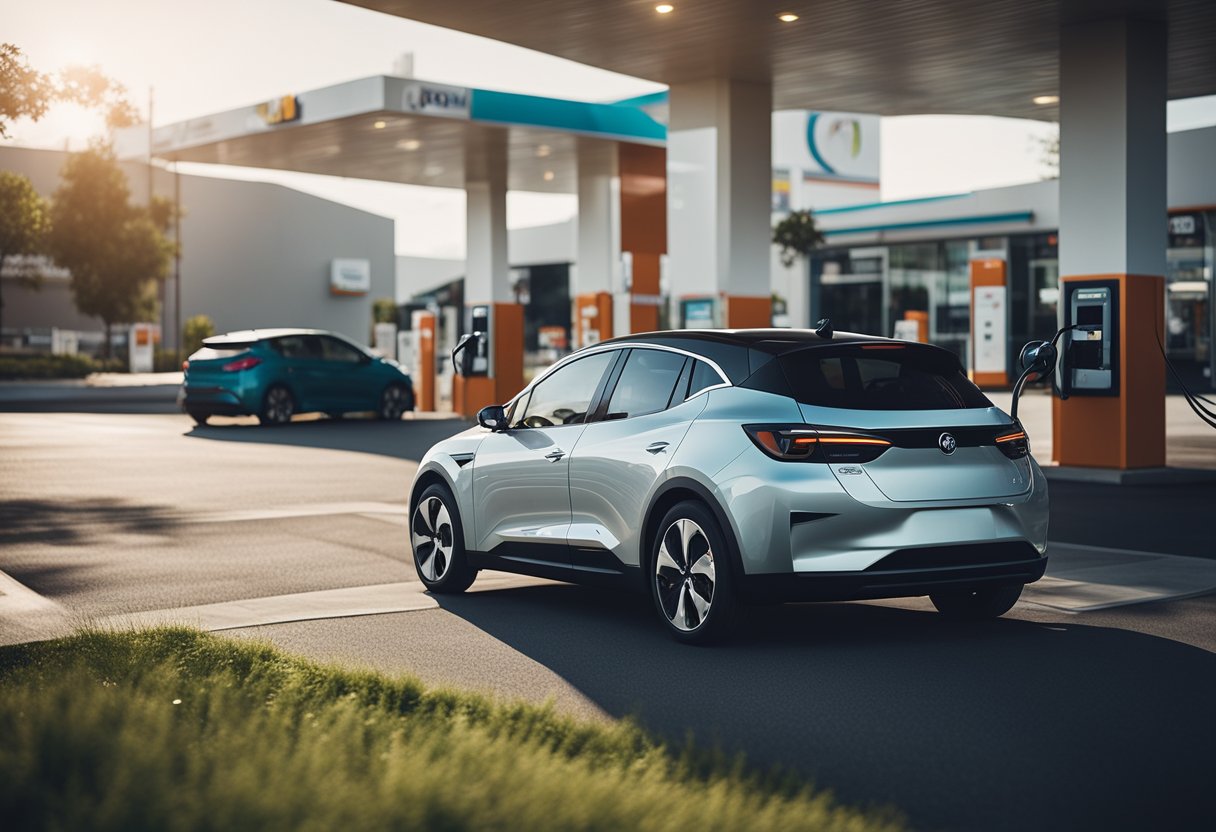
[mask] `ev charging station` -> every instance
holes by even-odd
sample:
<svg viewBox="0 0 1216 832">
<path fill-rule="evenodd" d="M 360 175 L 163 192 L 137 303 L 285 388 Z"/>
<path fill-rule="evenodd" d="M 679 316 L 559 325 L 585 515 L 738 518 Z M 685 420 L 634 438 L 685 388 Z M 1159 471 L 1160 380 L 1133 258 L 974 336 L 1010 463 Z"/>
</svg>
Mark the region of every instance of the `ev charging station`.
<svg viewBox="0 0 1216 832">
<path fill-rule="evenodd" d="M 1164 278 L 1135 275 L 1116 275 L 1062 279 L 1061 308 L 1062 325 L 1067 329 L 1061 349 L 1058 380 L 1061 395 L 1053 403 L 1053 461 L 1062 466 L 1115 469 L 1156 468 L 1165 467 L 1165 366 L 1158 339 L 1164 316 Z"/>
<path fill-rule="evenodd" d="M 1113 281 L 1074 281 L 1066 286 L 1064 327 L 1080 327 L 1065 333 L 1068 340 L 1065 350 L 1067 370 L 1062 376 L 1060 387 L 1063 395 L 1119 396 L 1117 283 Z"/>
</svg>

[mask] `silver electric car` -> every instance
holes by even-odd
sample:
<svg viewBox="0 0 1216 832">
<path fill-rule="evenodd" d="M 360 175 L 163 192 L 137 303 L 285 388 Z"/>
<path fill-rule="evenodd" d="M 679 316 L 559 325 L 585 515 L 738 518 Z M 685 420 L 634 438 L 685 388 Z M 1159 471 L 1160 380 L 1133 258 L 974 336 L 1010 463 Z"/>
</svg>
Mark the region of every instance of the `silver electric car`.
<svg viewBox="0 0 1216 832">
<path fill-rule="evenodd" d="M 670 635 L 683 642 L 706 643 L 729 634 L 741 603 L 773 601 L 866 599 L 928 595 L 940 612 L 962 618 L 997 617 L 1012 608 L 1025 584 L 1040 579 L 1046 567 L 1047 487 L 1022 428 L 971 384 L 954 355 L 936 346 L 822 330 L 669 331 L 623 337 L 575 352 L 539 376 L 507 404 L 483 409 L 478 426 L 435 445 L 422 459 L 409 498 L 411 543 L 419 577 L 432 592 L 462 592 L 484 568 L 577 582 L 609 583 L 646 589 Z"/>
</svg>

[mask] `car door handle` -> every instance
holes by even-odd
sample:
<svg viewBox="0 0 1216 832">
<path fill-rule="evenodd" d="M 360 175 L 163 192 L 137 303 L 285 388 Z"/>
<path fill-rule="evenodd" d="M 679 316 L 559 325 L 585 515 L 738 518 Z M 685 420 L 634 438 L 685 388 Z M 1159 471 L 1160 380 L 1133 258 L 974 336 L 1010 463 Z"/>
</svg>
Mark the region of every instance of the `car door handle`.
<svg viewBox="0 0 1216 832">
<path fill-rule="evenodd" d="M 657 454 L 664 451 L 668 447 L 669 443 L 664 441 L 659 441 L 651 444 L 644 449 L 651 454 Z"/>
<path fill-rule="evenodd" d="M 560 460 L 565 456 L 565 452 L 560 449 L 556 449 L 545 456 L 545 458 L 553 462 L 556 462 Z"/>
</svg>

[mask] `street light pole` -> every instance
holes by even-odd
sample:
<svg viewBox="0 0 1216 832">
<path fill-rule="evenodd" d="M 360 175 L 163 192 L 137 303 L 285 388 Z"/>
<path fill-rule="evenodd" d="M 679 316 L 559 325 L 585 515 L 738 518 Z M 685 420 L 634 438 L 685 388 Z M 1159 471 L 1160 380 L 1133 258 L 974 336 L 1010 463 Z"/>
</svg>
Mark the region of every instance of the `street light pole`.
<svg viewBox="0 0 1216 832">
<path fill-rule="evenodd" d="M 174 288 L 175 324 L 174 341 L 176 348 L 176 361 L 179 366 L 183 360 L 183 347 L 182 340 L 183 336 L 181 312 L 181 253 L 182 249 L 181 238 L 181 201 L 180 174 L 178 168 L 178 162 L 174 160 L 174 243 Z"/>
</svg>

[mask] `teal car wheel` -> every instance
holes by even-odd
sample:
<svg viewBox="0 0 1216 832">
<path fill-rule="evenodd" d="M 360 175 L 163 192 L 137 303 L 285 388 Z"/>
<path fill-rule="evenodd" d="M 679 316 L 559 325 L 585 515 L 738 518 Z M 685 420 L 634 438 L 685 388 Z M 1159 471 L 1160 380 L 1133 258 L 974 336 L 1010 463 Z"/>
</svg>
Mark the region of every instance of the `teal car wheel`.
<svg viewBox="0 0 1216 832">
<path fill-rule="evenodd" d="M 258 415 L 259 420 L 262 425 L 275 426 L 286 424 L 290 422 L 295 411 L 295 403 L 291 392 L 285 387 L 281 385 L 274 385 L 267 390 L 263 400 L 262 408 Z"/>
<path fill-rule="evenodd" d="M 409 409 L 409 392 L 405 385 L 394 383 L 385 388 L 381 395 L 377 415 L 381 420 L 390 421 L 400 420 L 405 411 Z"/>
</svg>

